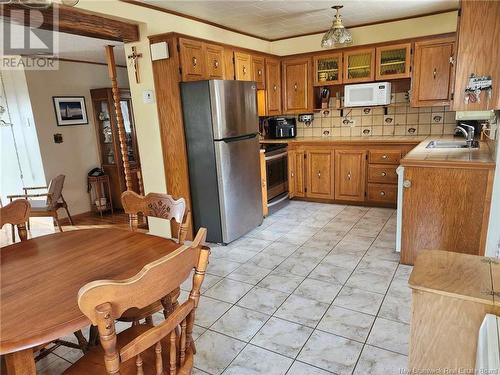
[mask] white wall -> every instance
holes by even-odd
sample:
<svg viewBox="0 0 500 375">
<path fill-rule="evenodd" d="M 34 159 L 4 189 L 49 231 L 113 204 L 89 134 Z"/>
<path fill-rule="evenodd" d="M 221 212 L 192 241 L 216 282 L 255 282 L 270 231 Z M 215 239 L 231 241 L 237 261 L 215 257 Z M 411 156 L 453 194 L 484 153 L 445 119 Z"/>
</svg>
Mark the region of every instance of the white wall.
<svg viewBox="0 0 500 375">
<path fill-rule="evenodd" d="M 59 61 L 59 70 L 49 71 L 26 71 L 26 77 L 40 148 L 47 183 L 52 178 L 60 174 L 66 175 L 65 185 L 63 193 L 72 215 L 90 211 L 89 198 L 87 192 L 87 172 L 100 164 L 96 134 L 93 118 L 93 109 L 90 94 L 90 89 L 107 87 L 111 86 L 106 66 L 91 64 Z M 89 123 L 84 125 L 57 127 L 52 96 L 84 96 Z M 125 68 L 117 68 L 118 81 L 119 87 L 129 87 Z M 54 143 L 53 137 L 54 133 L 62 133 L 64 142 L 59 144 Z"/>
</svg>

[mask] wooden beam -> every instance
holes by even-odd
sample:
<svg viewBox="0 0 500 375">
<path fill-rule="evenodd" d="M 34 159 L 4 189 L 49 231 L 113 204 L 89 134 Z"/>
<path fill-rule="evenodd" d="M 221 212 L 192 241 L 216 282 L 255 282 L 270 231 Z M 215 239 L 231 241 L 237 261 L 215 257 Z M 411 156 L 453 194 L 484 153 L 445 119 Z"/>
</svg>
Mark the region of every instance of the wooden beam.
<svg viewBox="0 0 500 375">
<path fill-rule="evenodd" d="M 1 10 L 0 15 L 4 21 L 11 22 L 26 26 L 42 22 L 40 28 L 48 30 L 57 30 L 61 32 L 90 37 L 126 42 L 134 42 L 139 40 L 139 31 L 137 25 L 105 17 L 86 11 L 72 7 L 55 4 L 49 8 L 43 9 L 36 9 L 37 12 L 30 12 L 30 17 L 24 17 L 28 13 L 14 12 L 17 10 L 22 10 L 26 11 L 31 9 L 16 3 L 10 3 L 0 6 Z M 57 17 L 53 17 L 55 12 L 57 12 Z"/>
<path fill-rule="evenodd" d="M 120 91 L 118 87 L 116 73 L 116 67 L 113 48 L 115 46 L 109 45 L 105 47 L 108 66 L 108 70 L 111 81 L 112 91 L 117 123 L 118 137 L 119 139 L 121 155 L 122 159 L 126 185 L 127 190 L 132 190 L 132 178 L 128 156 L 128 150 L 123 118 L 120 103 Z"/>
</svg>

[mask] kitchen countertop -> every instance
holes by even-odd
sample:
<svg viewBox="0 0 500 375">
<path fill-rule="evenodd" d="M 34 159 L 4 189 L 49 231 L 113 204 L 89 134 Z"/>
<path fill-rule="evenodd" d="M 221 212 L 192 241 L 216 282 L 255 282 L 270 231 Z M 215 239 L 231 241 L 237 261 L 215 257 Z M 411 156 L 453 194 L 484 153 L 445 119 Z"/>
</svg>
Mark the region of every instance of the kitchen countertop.
<svg viewBox="0 0 500 375">
<path fill-rule="evenodd" d="M 259 143 L 268 144 L 279 143 L 294 144 L 333 144 L 365 144 L 369 143 L 404 144 L 414 144 L 419 143 L 401 161 L 401 165 L 408 166 L 434 166 L 490 168 L 495 168 L 495 162 L 492 157 L 490 148 L 486 142 L 480 142 L 480 147 L 477 149 L 465 149 L 439 148 L 427 149 L 426 147 L 431 140 L 458 140 L 451 135 L 439 136 L 428 135 L 430 136 L 379 136 L 357 137 L 298 137 L 290 139 L 261 139 Z"/>
<path fill-rule="evenodd" d="M 450 140 L 457 139 L 452 136 L 445 136 L 437 137 L 429 136 L 408 153 L 401 161 L 401 165 L 406 166 L 431 166 L 458 167 L 495 168 L 495 162 L 492 157 L 489 145 L 485 142 L 480 142 L 480 147 L 476 149 L 458 148 L 435 148 L 427 149 L 426 147 L 431 140 Z"/>
</svg>

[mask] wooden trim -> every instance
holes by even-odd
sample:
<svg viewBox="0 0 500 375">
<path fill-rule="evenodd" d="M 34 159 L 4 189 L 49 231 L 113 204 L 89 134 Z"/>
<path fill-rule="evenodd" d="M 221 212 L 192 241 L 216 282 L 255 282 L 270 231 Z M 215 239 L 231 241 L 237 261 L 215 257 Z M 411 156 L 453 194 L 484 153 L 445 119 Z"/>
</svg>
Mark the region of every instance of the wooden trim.
<svg viewBox="0 0 500 375">
<path fill-rule="evenodd" d="M 39 28 L 47 30 L 63 32 L 77 35 L 124 42 L 135 42 L 139 40 L 139 32 L 138 25 L 109 18 L 87 11 L 77 8 L 55 4 L 47 9 L 37 9 L 42 15 L 43 24 Z M 2 5 L 2 18 L 18 24 L 28 26 L 31 21 L 28 17 L 13 17 L 12 11 L 17 10 L 25 10 L 29 9 L 20 4 L 12 3 Z M 58 12 L 58 17 L 54 18 L 53 6 Z"/>
<path fill-rule="evenodd" d="M 79 214 L 73 215 L 72 216 L 73 221 L 76 223 L 75 219 L 76 220 L 80 218 L 86 218 L 92 215 L 93 213 L 92 211 L 88 211 Z M 71 225 L 71 223 L 68 216 L 63 218 L 60 218 L 59 221 L 61 225 Z M 95 217 L 98 218 L 98 216 Z"/>
<path fill-rule="evenodd" d="M 267 38 L 222 25 L 217 23 L 183 13 L 171 10 L 158 6 L 136 0 L 119 0 L 119 1 L 134 5 L 139 6 L 158 11 L 210 25 L 221 29 L 233 32 L 243 35 L 270 42 L 278 41 L 300 37 L 324 33 L 328 30 L 322 30 L 277 38 Z M 451 8 L 445 10 L 425 13 L 417 15 L 396 18 L 385 20 L 371 22 L 367 23 L 357 24 L 351 26 L 347 25 L 349 29 L 375 25 L 380 24 L 394 22 L 416 18 L 426 17 L 429 16 L 457 11 L 460 8 Z"/>
</svg>

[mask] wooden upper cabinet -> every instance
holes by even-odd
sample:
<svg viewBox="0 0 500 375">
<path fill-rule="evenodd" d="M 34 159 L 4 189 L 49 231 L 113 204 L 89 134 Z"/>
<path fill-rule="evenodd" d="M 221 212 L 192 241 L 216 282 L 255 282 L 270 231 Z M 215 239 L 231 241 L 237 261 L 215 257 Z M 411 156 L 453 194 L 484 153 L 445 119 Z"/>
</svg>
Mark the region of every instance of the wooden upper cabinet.
<svg viewBox="0 0 500 375">
<path fill-rule="evenodd" d="M 405 44 L 400 44 L 381 47 L 376 47 L 376 80 L 407 78 L 410 77 L 411 55 L 411 43 L 403 43 Z"/>
<path fill-rule="evenodd" d="M 251 55 L 243 53 L 238 52 L 234 52 L 235 80 L 250 81 L 252 80 L 251 67 Z"/>
<path fill-rule="evenodd" d="M 369 48 L 365 49 L 357 49 L 350 51 L 343 52 L 343 67 L 344 71 L 343 78 L 343 83 L 354 83 L 374 81 L 375 75 L 375 48 Z"/>
<path fill-rule="evenodd" d="M 271 116 L 281 114 L 281 68 L 279 59 L 266 58 L 265 64 L 266 64 L 266 89 L 267 96 L 266 100 L 267 110 L 267 115 Z"/>
<path fill-rule="evenodd" d="M 181 63 L 182 81 L 192 81 L 205 79 L 206 75 L 206 62 L 203 43 L 198 41 L 191 40 L 183 38 L 179 38 L 180 57 Z"/>
<path fill-rule="evenodd" d="M 455 42 L 455 37 L 448 38 L 432 39 L 415 43 L 414 65 L 413 74 L 411 96 L 411 106 L 415 107 L 430 106 L 442 106 L 450 104 L 453 87 L 453 61 Z"/>
<path fill-rule="evenodd" d="M 311 60 L 308 58 L 298 58 L 294 59 L 288 59 L 283 61 L 282 66 L 283 101 L 283 113 L 298 113 L 311 110 L 312 104 L 312 85 L 310 84 L 311 64 Z"/>
<path fill-rule="evenodd" d="M 263 57 L 257 56 L 253 56 L 251 57 L 252 67 L 252 80 L 256 82 L 256 85 L 258 90 L 265 89 L 266 87 L 265 65 L 265 61 Z"/>
<path fill-rule="evenodd" d="M 470 111 L 500 109 L 500 25 L 500 1 L 476 1 L 462 0 L 461 5 L 461 14 L 459 18 L 456 63 L 455 86 L 453 104 L 453 111 Z M 482 76 L 491 76 L 493 83 L 490 99 L 487 92 L 481 92 L 480 101 L 475 103 L 465 101 L 465 91 L 471 74 Z"/>
<path fill-rule="evenodd" d="M 333 53 L 333 54 L 313 56 L 314 79 L 313 86 L 322 86 L 327 85 L 342 84 L 342 53 Z"/>
<path fill-rule="evenodd" d="M 224 64 L 225 68 L 224 75 L 224 79 L 229 80 L 234 80 L 235 78 L 234 56 L 234 52 L 232 49 L 226 48 L 224 50 Z"/>
<path fill-rule="evenodd" d="M 225 69 L 224 53 L 224 49 L 222 46 L 211 44 L 205 44 L 206 58 L 207 75 L 207 79 L 224 79 L 225 75 L 224 73 Z"/>
<path fill-rule="evenodd" d="M 366 154 L 366 151 L 362 150 L 335 150 L 335 199 L 339 200 L 354 201 L 364 201 L 365 197 Z"/>
<path fill-rule="evenodd" d="M 333 162 L 334 154 L 332 150 L 326 149 L 317 149 L 311 148 L 306 151 L 307 169 L 307 176 L 306 183 L 307 189 L 306 196 L 312 198 L 334 199 Z"/>
</svg>

